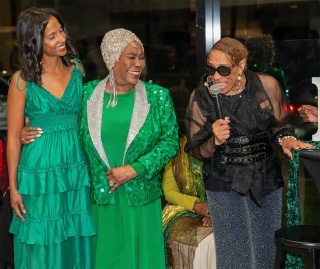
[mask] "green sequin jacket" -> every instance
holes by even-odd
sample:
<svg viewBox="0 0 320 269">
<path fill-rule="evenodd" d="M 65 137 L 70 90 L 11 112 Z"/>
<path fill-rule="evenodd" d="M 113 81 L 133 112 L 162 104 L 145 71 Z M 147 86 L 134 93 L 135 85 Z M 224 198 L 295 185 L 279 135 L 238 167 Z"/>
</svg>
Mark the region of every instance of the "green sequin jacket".
<svg viewBox="0 0 320 269">
<path fill-rule="evenodd" d="M 135 178 L 125 183 L 127 194 L 129 205 L 142 205 L 153 201 L 162 195 L 160 178 L 162 170 L 165 166 L 177 153 L 179 148 L 178 141 L 178 128 L 172 100 L 168 90 L 158 85 L 139 81 L 135 88 L 135 99 L 130 128 L 127 139 L 126 147 L 123 164 L 131 164 L 137 161 L 141 162 L 147 170 L 147 174 L 143 176 L 139 175 Z M 88 159 L 92 185 L 92 199 L 94 204 L 105 205 L 110 204 L 112 199 L 113 194 L 109 194 L 110 187 L 108 185 L 106 178 L 106 172 L 110 168 L 106 154 L 104 150 L 101 138 L 101 128 L 103 101 L 103 97 L 107 78 L 101 81 L 92 81 L 83 85 L 83 103 L 80 121 L 80 136 Z"/>
</svg>

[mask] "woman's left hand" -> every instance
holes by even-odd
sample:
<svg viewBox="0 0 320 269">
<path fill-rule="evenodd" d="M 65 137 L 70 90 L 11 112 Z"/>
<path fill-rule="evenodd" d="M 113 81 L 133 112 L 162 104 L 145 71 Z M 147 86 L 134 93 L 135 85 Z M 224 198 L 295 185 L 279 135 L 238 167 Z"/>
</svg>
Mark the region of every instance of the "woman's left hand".
<svg viewBox="0 0 320 269">
<path fill-rule="evenodd" d="M 27 118 L 25 118 L 25 125 L 22 129 L 20 133 L 20 137 L 22 145 L 27 145 L 32 143 L 35 139 L 40 137 L 41 136 L 43 132 L 41 128 L 30 126 L 29 128 L 29 119 Z"/>
<path fill-rule="evenodd" d="M 211 219 L 210 217 L 204 217 L 202 220 L 203 226 L 210 227 L 208 226 L 212 226 Z"/>
<path fill-rule="evenodd" d="M 292 158 L 292 154 L 291 149 L 299 150 L 300 149 L 310 149 L 315 148 L 315 146 L 308 143 L 303 142 L 299 140 L 295 140 L 294 138 L 284 138 L 282 142 L 282 148 L 284 153 L 290 157 L 291 160 Z"/>
<path fill-rule="evenodd" d="M 133 167 L 129 165 L 126 165 L 122 166 L 108 170 L 106 174 L 108 183 L 111 188 L 112 186 L 112 188 L 109 193 L 111 193 L 116 190 L 119 186 L 125 183 L 133 178 L 137 176 L 137 174 Z"/>
</svg>

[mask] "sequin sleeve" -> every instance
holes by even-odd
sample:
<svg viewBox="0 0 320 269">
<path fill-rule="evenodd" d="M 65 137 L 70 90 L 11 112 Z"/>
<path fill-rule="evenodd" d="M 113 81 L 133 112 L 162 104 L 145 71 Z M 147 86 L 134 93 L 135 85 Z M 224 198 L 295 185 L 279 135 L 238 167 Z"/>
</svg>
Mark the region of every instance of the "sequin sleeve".
<svg viewBox="0 0 320 269">
<path fill-rule="evenodd" d="M 176 118 L 172 101 L 168 90 L 155 84 L 146 83 L 147 94 L 148 96 L 148 101 L 150 105 L 150 110 L 142 128 L 130 147 L 127 155 L 131 157 L 126 160 L 130 163 L 130 159 L 141 162 L 149 173 L 144 177 L 151 178 L 160 173 L 165 166 L 172 158 L 176 156 L 179 147 L 178 142 L 178 128 Z M 130 150 L 134 148 L 134 152 Z"/>
</svg>

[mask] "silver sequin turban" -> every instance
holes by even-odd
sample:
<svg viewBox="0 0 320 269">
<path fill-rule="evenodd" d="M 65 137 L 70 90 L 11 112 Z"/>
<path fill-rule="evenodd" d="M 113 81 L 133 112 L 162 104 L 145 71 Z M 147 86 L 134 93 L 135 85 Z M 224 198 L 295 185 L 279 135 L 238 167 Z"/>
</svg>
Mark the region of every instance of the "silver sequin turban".
<svg viewBox="0 0 320 269">
<path fill-rule="evenodd" d="M 127 46 L 135 41 L 141 45 L 143 50 L 143 45 L 139 38 L 135 34 L 128 30 L 121 28 L 109 31 L 105 34 L 100 47 L 103 59 L 109 71 L 110 93 L 111 94 L 109 102 L 107 106 L 108 108 L 109 106 L 114 107 L 117 103 L 117 99 L 113 69 L 114 66 L 119 59 L 122 53 Z"/>
</svg>

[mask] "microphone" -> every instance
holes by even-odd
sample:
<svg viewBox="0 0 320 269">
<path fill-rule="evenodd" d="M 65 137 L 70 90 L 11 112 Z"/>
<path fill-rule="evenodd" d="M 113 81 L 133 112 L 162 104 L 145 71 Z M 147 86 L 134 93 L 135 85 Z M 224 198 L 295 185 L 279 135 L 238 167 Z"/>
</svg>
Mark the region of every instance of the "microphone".
<svg viewBox="0 0 320 269">
<path fill-rule="evenodd" d="M 220 93 L 221 90 L 219 85 L 217 84 L 212 84 L 211 80 L 210 82 L 206 82 L 203 84 L 207 87 L 210 94 L 212 98 L 217 119 L 222 119 L 224 118 L 222 110 L 221 100 Z"/>
</svg>

